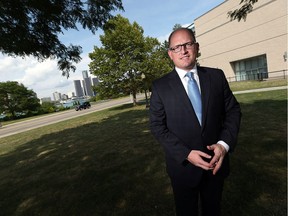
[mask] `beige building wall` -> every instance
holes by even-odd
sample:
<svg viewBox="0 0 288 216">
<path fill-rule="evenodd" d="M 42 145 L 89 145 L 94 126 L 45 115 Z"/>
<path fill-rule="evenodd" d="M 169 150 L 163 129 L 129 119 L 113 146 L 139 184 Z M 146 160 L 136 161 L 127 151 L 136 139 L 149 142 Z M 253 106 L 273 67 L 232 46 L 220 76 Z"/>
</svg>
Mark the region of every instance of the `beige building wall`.
<svg viewBox="0 0 288 216">
<path fill-rule="evenodd" d="M 196 38 L 200 45 L 200 50 L 201 56 L 197 59 L 201 66 L 215 67 L 223 69 L 227 77 L 235 77 L 233 62 L 243 60 L 262 55 L 266 55 L 267 63 L 267 68 L 270 77 L 270 72 L 280 71 L 287 70 L 287 60 L 285 61 L 283 56 L 287 50 L 287 0 L 261 0 L 256 3 L 252 12 L 248 14 L 246 21 L 241 20 L 239 23 L 237 20 L 231 21 L 227 14 L 228 12 L 239 8 L 239 4 L 240 0 L 227 0 L 221 4 L 195 20 L 194 25 L 195 23 Z"/>
</svg>

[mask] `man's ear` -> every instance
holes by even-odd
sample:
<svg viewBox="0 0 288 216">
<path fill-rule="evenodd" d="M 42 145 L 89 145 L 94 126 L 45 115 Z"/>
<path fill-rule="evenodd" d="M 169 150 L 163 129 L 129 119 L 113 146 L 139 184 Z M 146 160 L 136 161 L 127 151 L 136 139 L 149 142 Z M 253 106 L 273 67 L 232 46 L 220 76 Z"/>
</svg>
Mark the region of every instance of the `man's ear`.
<svg viewBox="0 0 288 216">
<path fill-rule="evenodd" d="M 199 52 L 199 43 L 197 42 L 195 43 L 196 49 L 196 51 Z"/>
<path fill-rule="evenodd" d="M 172 54 L 170 50 L 167 51 L 169 52 L 167 52 L 171 60 L 172 60 Z"/>
</svg>

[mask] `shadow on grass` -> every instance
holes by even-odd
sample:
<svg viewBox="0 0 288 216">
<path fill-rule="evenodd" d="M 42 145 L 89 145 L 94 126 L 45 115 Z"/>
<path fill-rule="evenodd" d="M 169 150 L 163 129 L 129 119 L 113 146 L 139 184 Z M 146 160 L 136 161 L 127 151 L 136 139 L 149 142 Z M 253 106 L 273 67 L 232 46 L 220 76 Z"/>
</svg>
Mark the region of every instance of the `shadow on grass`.
<svg viewBox="0 0 288 216">
<path fill-rule="evenodd" d="M 40 138 L 19 146 L 16 150 L 0 157 L 1 176 L 0 191 L 0 207 L 2 215 L 132 215 L 173 215 L 173 202 L 171 195 L 170 183 L 165 173 L 164 160 L 159 144 L 154 141 L 148 129 L 147 116 L 147 111 L 139 110 L 131 110 L 112 116 L 108 119 L 98 122 L 90 123 L 83 126 L 65 130 L 60 132 L 45 135 Z M 121 109 L 128 109 L 130 105 L 124 105 Z"/>
<path fill-rule="evenodd" d="M 287 125 L 286 121 L 287 117 L 287 100 L 260 100 L 253 103 L 242 103 L 241 106 L 243 113 L 238 145 L 235 151 L 231 156 L 231 161 L 232 171 L 226 182 L 223 199 L 223 211 L 224 215 L 245 215 L 266 216 L 273 215 L 282 216 L 287 215 Z"/>
<path fill-rule="evenodd" d="M 174 205 L 170 183 L 165 171 L 164 156 L 160 146 L 151 135 L 148 126 L 148 111 L 144 109 L 134 109 L 130 104 L 109 109 L 118 113 L 98 121 L 91 121 L 86 124 L 44 135 L 38 139 L 23 144 L 13 151 L 0 156 L 0 205 L 1 215 L 86 215 L 107 216 L 111 215 L 128 216 L 165 216 L 174 215 Z M 287 127 L 286 100 L 261 100 L 254 103 L 245 102 L 241 104 L 243 115 L 242 123 L 238 146 L 231 158 L 232 172 L 226 183 L 223 198 L 223 215 L 229 216 L 256 215 L 286 215 L 287 208 L 286 175 L 287 166 L 286 153 Z"/>
</svg>

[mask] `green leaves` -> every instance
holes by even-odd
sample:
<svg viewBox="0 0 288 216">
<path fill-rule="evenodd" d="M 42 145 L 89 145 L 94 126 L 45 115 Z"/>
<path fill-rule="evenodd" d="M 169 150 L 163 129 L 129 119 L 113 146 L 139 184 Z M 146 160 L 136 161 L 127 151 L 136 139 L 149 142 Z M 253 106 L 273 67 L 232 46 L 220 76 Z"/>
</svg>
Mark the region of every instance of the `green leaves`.
<svg viewBox="0 0 288 216">
<path fill-rule="evenodd" d="M 72 45 L 67 47 L 63 43 L 59 41 L 58 35 L 62 33 L 62 30 L 77 29 L 77 23 L 95 33 L 98 28 L 102 28 L 108 19 L 113 17 L 110 11 L 123 10 L 122 4 L 121 0 L 109 0 L 103 1 L 89 0 L 85 1 L 77 0 L 63 0 L 61 1 L 47 0 L 40 1 L 30 0 L 25 1 L 21 0 L 14 0 L 12 1 L 3 1 L 0 5 L 0 51 L 11 56 L 33 56 L 41 60 L 49 58 L 54 58 L 58 59 L 58 67 L 62 71 L 62 75 L 69 77 L 69 72 L 76 69 L 73 63 L 78 63 L 81 59 L 80 55 L 82 51 L 80 46 Z"/>
<path fill-rule="evenodd" d="M 33 111 L 37 110 L 40 106 L 39 101 L 35 92 L 26 88 L 24 85 L 14 81 L 9 81 L 7 82 L 0 82 L 0 113 L 5 112 L 9 114 L 14 118 L 15 118 L 17 112 L 26 112 Z"/>
<path fill-rule="evenodd" d="M 123 95 L 133 94 L 134 103 L 136 100 L 136 93 L 146 90 L 151 83 L 153 78 L 158 77 L 163 73 L 159 67 L 165 69 L 165 72 L 168 72 L 167 65 L 169 65 L 169 61 L 166 50 L 164 55 L 159 41 L 155 38 L 145 37 L 143 28 L 135 22 L 131 24 L 127 18 L 117 15 L 116 17 L 108 21 L 104 27 L 104 35 L 99 36 L 103 47 L 95 47 L 94 51 L 88 55 L 91 59 L 89 66 L 91 72 L 98 77 L 101 82 L 98 88 L 98 92 L 108 97 L 115 97 L 118 95 Z M 145 75 L 145 80 L 140 76 L 144 73 Z M 154 70 L 158 65 L 158 70 Z"/>
</svg>

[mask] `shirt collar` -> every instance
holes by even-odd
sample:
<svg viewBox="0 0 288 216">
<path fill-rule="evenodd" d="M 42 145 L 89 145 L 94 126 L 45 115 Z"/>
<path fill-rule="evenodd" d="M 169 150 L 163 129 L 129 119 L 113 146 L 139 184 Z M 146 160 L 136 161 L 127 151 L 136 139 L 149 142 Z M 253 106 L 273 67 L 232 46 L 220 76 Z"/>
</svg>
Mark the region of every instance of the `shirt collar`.
<svg viewBox="0 0 288 216">
<path fill-rule="evenodd" d="M 182 79 L 186 76 L 187 72 L 187 71 L 184 70 L 177 67 L 175 67 L 175 69 L 181 79 Z M 193 68 L 194 69 L 192 69 L 188 72 L 191 72 L 197 75 L 198 77 L 198 73 L 196 63 Z"/>
</svg>

